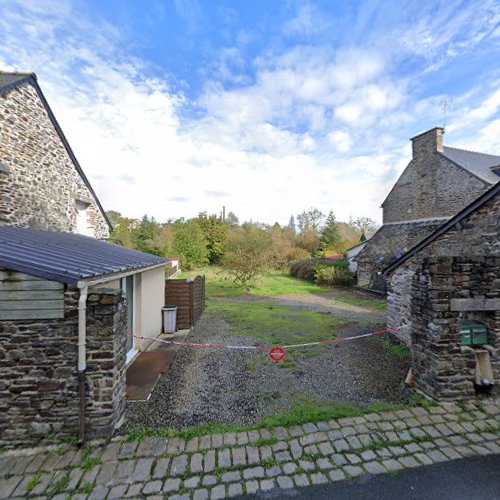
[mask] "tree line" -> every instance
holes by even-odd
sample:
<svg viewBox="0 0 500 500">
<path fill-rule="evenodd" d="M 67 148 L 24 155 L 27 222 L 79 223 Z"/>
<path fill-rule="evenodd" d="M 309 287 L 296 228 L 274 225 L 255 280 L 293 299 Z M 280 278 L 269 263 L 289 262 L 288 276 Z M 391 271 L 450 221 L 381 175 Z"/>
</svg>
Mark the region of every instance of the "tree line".
<svg viewBox="0 0 500 500">
<path fill-rule="evenodd" d="M 154 217 L 144 216 L 140 220 L 126 217 L 115 211 L 108 211 L 107 214 L 114 227 L 111 237 L 125 246 L 163 257 L 180 256 L 182 268 L 186 269 L 206 265 L 221 265 L 229 271 L 237 268 L 239 273 L 245 267 L 244 263 L 251 260 L 258 262 L 258 267 L 266 267 L 276 269 L 285 269 L 294 261 L 332 253 L 342 253 L 348 248 L 359 242 L 376 229 L 376 224 L 372 219 L 365 217 L 353 219 L 346 223 L 337 221 L 332 211 L 326 215 L 316 208 L 312 208 L 291 216 L 288 225 L 282 226 L 277 223 L 270 225 L 252 221 L 240 223 L 235 214 L 230 211 L 225 219 L 218 215 L 201 212 L 197 217 L 189 219 L 170 219 L 165 222 L 157 222 Z M 254 273 L 255 269 L 250 270 L 246 269 L 244 273 Z"/>
</svg>

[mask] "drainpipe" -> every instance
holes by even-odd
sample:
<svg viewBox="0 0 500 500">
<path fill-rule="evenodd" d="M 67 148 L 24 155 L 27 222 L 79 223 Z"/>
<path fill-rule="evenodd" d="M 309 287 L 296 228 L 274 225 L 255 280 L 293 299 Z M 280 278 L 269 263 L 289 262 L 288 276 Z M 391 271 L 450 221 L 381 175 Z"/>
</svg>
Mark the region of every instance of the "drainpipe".
<svg viewBox="0 0 500 500">
<path fill-rule="evenodd" d="M 79 395 L 79 444 L 83 445 L 85 441 L 85 392 L 86 370 L 86 307 L 88 292 L 88 285 L 83 285 L 80 289 L 80 293 L 78 309 L 78 373 Z"/>
</svg>

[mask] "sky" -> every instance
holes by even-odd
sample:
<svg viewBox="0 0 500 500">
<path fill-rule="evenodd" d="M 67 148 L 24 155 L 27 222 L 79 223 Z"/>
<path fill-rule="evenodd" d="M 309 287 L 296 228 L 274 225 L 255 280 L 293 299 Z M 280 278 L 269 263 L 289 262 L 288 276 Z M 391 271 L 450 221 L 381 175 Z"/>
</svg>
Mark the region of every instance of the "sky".
<svg viewBox="0 0 500 500">
<path fill-rule="evenodd" d="M 265 0 L 0 0 L 0 69 L 35 72 L 50 105 L 103 206 L 133 218 L 152 214 L 158 221 L 195 216 L 201 211 L 218 214 L 224 206 L 243 220 L 286 224 L 291 216 L 314 206 L 326 213 L 332 209 L 339 221 L 366 215 L 380 222 L 382 201 L 412 156 L 409 138 L 433 127 L 446 125 L 445 145 L 500 155 L 500 0 L 445 1 L 339 0 L 317 1 Z"/>
</svg>

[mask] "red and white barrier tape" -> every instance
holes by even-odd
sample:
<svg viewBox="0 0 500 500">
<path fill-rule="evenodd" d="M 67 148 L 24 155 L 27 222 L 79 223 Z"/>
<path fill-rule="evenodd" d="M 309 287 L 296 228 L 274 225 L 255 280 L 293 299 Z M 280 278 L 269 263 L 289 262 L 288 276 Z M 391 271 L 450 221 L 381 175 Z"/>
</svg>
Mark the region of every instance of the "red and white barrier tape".
<svg viewBox="0 0 500 500">
<path fill-rule="evenodd" d="M 129 336 L 140 339 L 158 342 L 171 345 L 176 345 L 197 348 L 237 349 L 255 350 L 262 351 L 270 351 L 279 346 L 251 346 L 237 345 L 215 344 L 204 344 L 178 341 L 172 340 L 154 339 L 147 337 L 139 336 L 128 334 Z M 285 350 L 320 345 L 325 345 L 348 341 L 384 334 L 390 332 L 394 332 L 398 330 L 397 328 L 388 328 L 390 329 L 381 330 L 353 336 L 328 340 L 313 342 L 299 344 L 285 345 L 281 345 L 280 347 Z"/>
</svg>

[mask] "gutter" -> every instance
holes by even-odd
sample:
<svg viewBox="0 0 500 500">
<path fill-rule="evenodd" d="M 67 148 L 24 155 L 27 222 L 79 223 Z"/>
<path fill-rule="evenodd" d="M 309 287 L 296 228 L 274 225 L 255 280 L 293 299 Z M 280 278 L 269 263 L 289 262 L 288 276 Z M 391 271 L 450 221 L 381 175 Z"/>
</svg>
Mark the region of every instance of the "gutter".
<svg viewBox="0 0 500 500">
<path fill-rule="evenodd" d="M 78 309 L 78 374 L 79 396 L 79 444 L 83 445 L 85 441 L 85 393 L 86 371 L 86 305 L 88 294 L 88 286 L 85 285 L 80 288 L 80 293 Z"/>
</svg>

